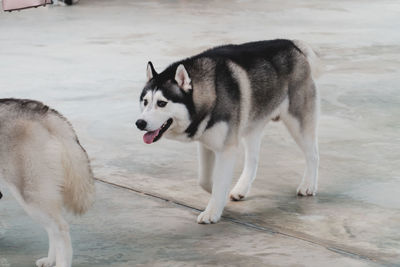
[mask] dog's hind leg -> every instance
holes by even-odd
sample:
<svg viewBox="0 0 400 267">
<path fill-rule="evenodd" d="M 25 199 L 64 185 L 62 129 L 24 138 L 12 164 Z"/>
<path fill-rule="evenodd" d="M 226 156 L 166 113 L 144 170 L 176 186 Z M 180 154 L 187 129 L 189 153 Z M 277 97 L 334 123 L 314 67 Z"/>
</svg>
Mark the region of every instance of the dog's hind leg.
<svg viewBox="0 0 400 267">
<path fill-rule="evenodd" d="M 212 181 L 212 175 L 214 167 L 215 161 L 215 153 L 200 143 L 198 145 L 199 168 L 199 172 L 198 183 L 203 189 L 209 193 L 211 193 L 213 184 Z"/>
<path fill-rule="evenodd" d="M 7 184 L 12 194 L 23 208 L 29 216 L 44 227 L 48 234 L 49 244 L 48 256 L 40 259 L 36 261 L 36 266 L 41 267 L 51 267 L 55 265 L 56 261 L 56 252 L 55 254 L 56 245 L 50 221 L 45 213 L 39 208 L 35 205 L 31 203 L 26 201 L 22 195 L 20 190 L 16 186 L 11 184 Z"/>
<path fill-rule="evenodd" d="M 281 118 L 296 142 L 304 153 L 306 162 L 306 169 L 301 182 L 297 189 L 297 194 L 303 196 L 311 196 L 316 194 L 318 186 L 318 177 L 319 157 L 317 132 L 318 110 L 318 99 L 316 90 L 313 82 L 310 87 L 307 88 L 308 92 L 312 91 L 308 96 L 303 98 L 307 101 L 302 101 L 296 112 L 291 113 L 289 108 L 289 112 L 281 113 Z"/>
<path fill-rule="evenodd" d="M 46 230 L 49 240 L 49 251 L 47 257 L 40 259 L 36 261 L 36 266 L 41 267 L 49 267 L 55 265 L 56 263 L 57 239 L 55 230 L 55 223 L 51 217 L 47 214 L 38 208 L 32 205 L 27 204 L 23 205 L 23 206 L 28 214 L 37 222 L 41 224 Z"/>
<path fill-rule="evenodd" d="M 70 267 L 72 262 L 72 248 L 70 235 L 69 230 L 69 226 L 67 222 L 60 216 L 56 219 L 57 223 L 53 229 L 55 230 L 56 246 L 56 252 L 57 266 L 64 267 Z"/>
<path fill-rule="evenodd" d="M 46 224 L 46 230 L 48 234 L 49 245 L 48 256 L 44 258 L 38 259 L 36 262 L 36 266 L 40 267 L 44 267 L 53 266 L 56 262 L 56 245 L 55 234 L 51 226 L 47 226 Z"/>
<path fill-rule="evenodd" d="M 244 146 L 245 152 L 245 163 L 244 168 L 240 177 L 238 181 L 232 190 L 230 194 L 230 199 L 236 201 L 240 200 L 246 197 L 250 190 L 252 184 L 256 176 L 258 166 L 260 149 L 262 136 L 262 129 L 264 126 L 263 124 L 262 127 L 257 127 L 249 134 L 244 137 L 242 141 Z"/>
<path fill-rule="evenodd" d="M 47 267 L 54 266 L 55 262 L 57 267 L 70 267 L 72 260 L 72 250 L 68 224 L 66 223 L 61 214 L 62 211 L 60 206 L 50 206 L 42 207 L 35 204 L 29 204 L 25 203 L 23 206 L 27 212 L 33 219 L 41 224 L 47 230 L 49 241 L 49 248 L 48 257 L 40 259 L 35 262 L 38 267 Z"/>
<path fill-rule="evenodd" d="M 49 244 L 48 256 L 36 261 L 36 266 L 41 267 L 52 267 L 57 263 L 57 267 L 70 267 L 72 259 L 72 249 L 69 234 L 69 227 L 62 217 L 62 209 L 60 204 L 60 200 L 55 199 L 49 203 L 48 199 L 39 199 L 42 197 L 39 192 L 29 192 L 30 195 L 35 194 L 35 200 L 24 192 L 28 196 L 24 198 L 22 196 L 15 187 L 10 187 L 11 191 L 21 205 L 30 217 L 43 226 L 46 230 L 48 234 Z"/>
<path fill-rule="evenodd" d="M 68 224 L 64 220 L 61 215 L 61 209 L 54 210 L 51 214 L 37 208 L 32 207 L 32 208 L 28 206 L 29 213 L 35 220 L 39 222 L 45 227 L 48 234 L 49 240 L 49 250 L 48 257 L 40 259 L 35 262 L 38 267 L 48 267 L 53 266 L 56 262 L 58 267 L 70 267 L 72 260 L 72 250 Z"/>
<path fill-rule="evenodd" d="M 42 147 L 42 151 L 38 152 L 35 148 L 37 144 L 33 140 L 28 143 L 22 143 L 21 146 L 25 151 L 19 164 L 19 169 L 24 176 L 19 179 L 7 179 L 10 181 L 21 181 L 20 184 L 16 183 L 10 186 L 11 191 L 16 198 L 28 214 L 45 228 L 48 234 L 49 244 L 48 257 L 38 260 L 35 264 L 39 267 L 48 267 L 56 265 L 58 267 L 70 267 L 72 260 L 72 250 L 69 232 L 69 227 L 62 216 L 63 206 L 63 183 L 64 174 L 61 161 L 60 145 L 50 138 Z M 29 176 L 24 175 L 29 174 Z"/>
</svg>

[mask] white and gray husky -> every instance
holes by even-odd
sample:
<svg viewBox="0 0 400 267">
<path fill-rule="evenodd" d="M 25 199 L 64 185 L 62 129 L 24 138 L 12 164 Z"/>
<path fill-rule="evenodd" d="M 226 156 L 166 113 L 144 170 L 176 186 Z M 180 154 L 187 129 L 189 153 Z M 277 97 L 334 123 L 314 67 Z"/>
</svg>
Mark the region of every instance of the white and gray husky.
<svg viewBox="0 0 400 267">
<path fill-rule="evenodd" d="M 140 96 L 142 114 L 136 122 L 138 129 L 146 131 L 143 138 L 145 143 L 151 144 L 164 136 L 168 138 L 183 141 L 199 141 L 199 183 L 202 188 L 211 194 L 211 198 L 204 212 L 199 215 L 197 221 L 205 224 L 218 222 L 228 198 L 239 142 L 243 143 L 245 150 L 245 165 L 240 178 L 230 193 L 231 200 L 241 200 L 247 196 L 256 174 L 263 128 L 271 120 L 282 120 L 305 155 L 306 169 L 302 180 L 297 189 L 297 194 L 305 196 L 315 195 L 317 188 L 319 157 L 317 139 L 317 125 L 319 105 L 318 93 L 314 81 L 317 74 L 318 57 L 314 51 L 302 41 L 279 40 L 246 43 L 239 45 L 227 45 L 214 48 L 192 57 L 173 63 L 161 73 L 156 72 L 150 61 L 147 67 L 147 82 Z"/>
<path fill-rule="evenodd" d="M 91 205 L 94 198 L 94 181 L 87 154 L 80 144 L 70 123 L 56 111 L 37 101 L 13 99 L 0 99 L 0 182 L 6 185 L 28 214 L 45 228 L 48 234 L 49 242 L 48 257 L 36 261 L 36 265 L 40 267 L 48 267 L 56 265 L 60 267 L 71 267 L 72 255 L 72 250 L 68 224 L 62 216 L 63 207 L 76 214 L 83 214 Z"/>
</svg>

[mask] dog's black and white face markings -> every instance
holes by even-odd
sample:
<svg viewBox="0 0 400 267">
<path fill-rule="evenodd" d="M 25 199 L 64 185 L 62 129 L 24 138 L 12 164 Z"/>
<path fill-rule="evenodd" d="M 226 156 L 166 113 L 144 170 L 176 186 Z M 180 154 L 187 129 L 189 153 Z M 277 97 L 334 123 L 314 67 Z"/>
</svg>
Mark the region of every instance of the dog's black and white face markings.
<svg viewBox="0 0 400 267">
<path fill-rule="evenodd" d="M 140 96 L 141 114 L 140 118 L 136 122 L 136 126 L 141 130 L 147 131 L 143 137 L 145 143 L 150 144 L 159 140 L 164 135 L 171 138 L 177 137 L 183 133 L 190 122 L 190 114 L 185 102 L 191 102 L 191 81 L 185 67 L 181 64 L 175 67 L 175 73 L 165 72 L 158 74 L 155 70 L 153 65 L 150 61 L 147 66 L 147 82 Z"/>
</svg>

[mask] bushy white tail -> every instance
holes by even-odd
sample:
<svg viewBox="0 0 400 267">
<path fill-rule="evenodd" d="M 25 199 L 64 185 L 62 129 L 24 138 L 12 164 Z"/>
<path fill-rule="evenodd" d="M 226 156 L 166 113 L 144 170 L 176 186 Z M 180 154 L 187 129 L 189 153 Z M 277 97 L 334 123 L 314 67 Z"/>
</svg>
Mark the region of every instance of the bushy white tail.
<svg viewBox="0 0 400 267">
<path fill-rule="evenodd" d="M 94 201 L 95 190 L 94 179 L 87 153 L 80 144 L 71 124 L 60 114 L 53 109 L 46 118 L 45 124 L 55 138 L 56 138 L 60 145 L 61 160 L 63 176 L 63 181 L 60 181 L 62 188 L 63 203 L 66 209 L 76 214 L 83 214 L 90 208 Z"/>
<path fill-rule="evenodd" d="M 90 167 L 88 158 L 86 153 L 77 140 L 74 143 L 64 144 L 64 151 L 62 160 L 62 164 L 64 171 L 64 181 L 63 196 L 64 204 L 67 209 L 75 214 L 83 214 L 90 208 L 94 201 L 94 195 L 95 191 L 93 174 Z"/>
<path fill-rule="evenodd" d="M 294 44 L 304 53 L 310 65 L 311 69 L 312 76 L 315 80 L 316 79 L 322 75 L 323 71 L 323 65 L 320 58 L 318 51 L 314 48 L 312 47 L 308 44 L 303 41 L 297 40 L 293 40 Z"/>
</svg>

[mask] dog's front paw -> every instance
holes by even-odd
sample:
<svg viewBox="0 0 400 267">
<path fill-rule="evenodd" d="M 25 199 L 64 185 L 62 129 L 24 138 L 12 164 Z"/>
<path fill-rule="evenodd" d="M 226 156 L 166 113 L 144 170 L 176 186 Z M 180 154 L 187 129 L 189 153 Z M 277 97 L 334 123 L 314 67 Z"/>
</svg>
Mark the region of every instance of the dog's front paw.
<svg viewBox="0 0 400 267">
<path fill-rule="evenodd" d="M 197 219 L 197 222 L 200 224 L 206 224 L 215 223 L 219 221 L 221 216 L 221 212 L 216 209 L 212 208 L 207 208 L 206 210 L 201 213 L 200 214 Z"/>
<path fill-rule="evenodd" d="M 312 183 L 302 182 L 297 189 L 297 195 L 302 196 L 315 196 L 317 191 L 317 186 Z"/>
<path fill-rule="evenodd" d="M 55 261 L 50 259 L 46 257 L 47 258 L 42 258 L 36 261 L 36 266 L 39 267 L 53 267 L 55 265 Z"/>
</svg>

